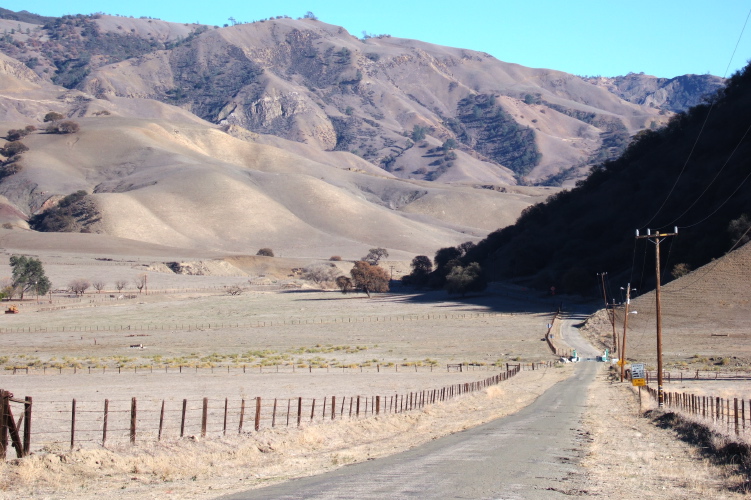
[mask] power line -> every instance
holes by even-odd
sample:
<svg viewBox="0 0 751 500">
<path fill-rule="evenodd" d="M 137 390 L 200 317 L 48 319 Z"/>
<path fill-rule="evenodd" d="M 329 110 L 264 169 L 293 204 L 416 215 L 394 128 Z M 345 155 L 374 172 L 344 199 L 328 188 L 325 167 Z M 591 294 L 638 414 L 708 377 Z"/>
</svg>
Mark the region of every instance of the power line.
<svg viewBox="0 0 751 500">
<path fill-rule="evenodd" d="M 706 186 L 704 190 L 693 202 L 686 210 L 672 221 L 661 227 L 668 227 L 675 224 L 678 220 L 689 212 L 707 192 L 709 189 L 719 177 L 722 172 L 728 164 L 741 145 L 751 129 L 751 123 L 737 144 L 718 172 L 716 174 L 710 183 Z M 720 209 L 731 198 L 740 187 L 740 185 L 721 206 L 720 204 Z M 709 216 L 698 223 L 686 226 L 679 226 L 682 228 L 692 227 L 706 220 Z M 710 216 L 715 214 L 715 210 Z M 740 184 L 742 185 L 745 180 Z M 746 178 L 747 181 L 748 176 Z"/>
<path fill-rule="evenodd" d="M 672 187 L 662 203 L 650 220 L 640 227 L 648 227 L 659 214 L 665 206 L 676 188 L 693 154 L 707 124 L 709 118 L 716 104 L 716 100 L 713 100 L 707 113 L 697 136 L 687 158 L 686 159 L 681 170 Z M 751 9 L 750 9 L 744 22 L 743 27 L 737 41 L 725 71 L 723 78 L 726 78 L 729 69 L 749 20 L 751 16 Z"/>
</svg>

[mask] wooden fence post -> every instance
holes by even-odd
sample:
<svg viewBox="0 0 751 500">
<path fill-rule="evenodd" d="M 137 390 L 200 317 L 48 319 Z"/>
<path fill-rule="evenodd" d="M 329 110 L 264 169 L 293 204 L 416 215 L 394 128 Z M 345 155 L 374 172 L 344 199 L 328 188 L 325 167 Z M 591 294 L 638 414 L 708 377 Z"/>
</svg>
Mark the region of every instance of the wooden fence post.
<svg viewBox="0 0 751 500">
<path fill-rule="evenodd" d="M 31 429 L 32 407 L 32 397 L 29 396 L 25 397 L 24 414 L 24 424 L 23 447 L 23 455 L 28 456 L 30 452 Z M 744 423 L 744 429 L 745 427 L 745 421 Z"/>
<path fill-rule="evenodd" d="M 272 428 L 275 427 L 276 414 L 277 408 L 277 398 L 274 399 L 272 414 L 272 422 L 271 426 Z"/>
<path fill-rule="evenodd" d="M 301 423 L 302 407 L 302 397 L 298 397 L 298 401 L 297 420 L 297 426 L 299 427 Z"/>
<path fill-rule="evenodd" d="M 130 433 L 130 440 L 131 444 L 135 444 L 136 438 L 136 432 L 137 410 L 137 405 L 136 399 L 137 398 L 133 397 L 131 403 L 131 410 Z"/>
<path fill-rule="evenodd" d="M 245 412 L 245 398 L 241 399 L 241 404 L 239 421 L 238 430 L 238 434 L 242 433 L 243 424 Z"/>
<path fill-rule="evenodd" d="M 254 428 L 256 432 L 259 431 L 260 427 L 261 409 L 261 397 L 257 397 L 256 400 L 256 408 L 255 415 Z"/>
<path fill-rule="evenodd" d="M 331 419 L 332 421 L 335 420 L 336 412 L 336 396 L 332 396 L 331 403 Z"/>
<path fill-rule="evenodd" d="M 739 412 L 738 399 L 734 397 L 734 426 L 735 434 L 738 435 L 739 433 Z"/>
<path fill-rule="evenodd" d="M 208 398 L 204 396 L 203 400 L 202 413 L 201 432 L 201 436 L 203 439 L 206 435 L 207 426 L 208 412 Z"/>
<path fill-rule="evenodd" d="M 358 394 L 357 398 L 356 411 L 356 417 L 359 417 L 360 411 L 360 397 Z"/>
<path fill-rule="evenodd" d="M 158 437 L 158 441 L 161 441 L 163 429 L 163 425 L 165 408 L 165 400 L 163 400 L 161 406 L 159 424 Z"/>
<path fill-rule="evenodd" d="M 71 421 L 70 444 L 70 448 L 73 449 L 75 441 L 75 428 L 76 406 L 76 399 L 72 399 L 71 416 Z M 7 450 L 7 444 L 6 447 Z"/>
<path fill-rule="evenodd" d="M 291 399 L 288 399 L 288 405 L 286 415 L 286 426 L 289 427 L 290 416 L 291 406 Z"/>
<path fill-rule="evenodd" d="M 103 423 L 102 442 L 102 446 L 104 447 L 106 443 L 107 436 L 108 422 L 108 417 L 109 409 L 108 411 L 109 404 L 109 400 L 105 398 L 104 405 Z"/>
<path fill-rule="evenodd" d="M 184 432 L 186 416 L 187 404 L 187 399 L 183 399 L 182 412 L 181 418 L 180 437 L 184 437 Z"/>
<path fill-rule="evenodd" d="M 224 409 L 223 430 L 223 435 L 227 436 L 226 435 L 227 427 L 228 407 L 228 399 L 226 396 L 225 401 Z"/>
<path fill-rule="evenodd" d="M 379 415 L 380 413 L 380 396 L 376 396 L 375 403 L 375 411 L 376 415 Z"/>
<path fill-rule="evenodd" d="M 6 459 L 7 454 L 8 438 L 8 428 L 6 424 L 6 392 L 0 388 L 0 459 Z"/>
<path fill-rule="evenodd" d="M 314 418 L 315 408 L 315 402 L 316 402 L 315 398 L 313 398 L 311 408 L 310 421 L 312 422 Z"/>
</svg>

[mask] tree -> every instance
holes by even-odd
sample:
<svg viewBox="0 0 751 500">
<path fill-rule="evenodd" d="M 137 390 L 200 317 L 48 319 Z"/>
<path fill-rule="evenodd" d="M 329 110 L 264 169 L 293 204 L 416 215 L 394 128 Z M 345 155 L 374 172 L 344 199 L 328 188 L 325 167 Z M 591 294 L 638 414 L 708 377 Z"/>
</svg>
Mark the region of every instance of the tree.
<svg viewBox="0 0 751 500">
<path fill-rule="evenodd" d="M 302 17 L 305 19 L 318 20 L 318 18 L 313 12 L 309 11 L 307 11 L 305 15 Z"/>
<path fill-rule="evenodd" d="M 353 286 L 352 280 L 348 277 L 344 276 L 340 276 L 336 278 L 336 284 L 340 289 L 343 294 L 345 294 L 349 291 L 352 290 Z"/>
<path fill-rule="evenodd" d="M 384 269 L 376 265 L 372 265 L 364 261 L 356 261 L 350 273 L 354 287 L 366 293 L 370 297 L 370 292 L 385 292 L 389 291 L 389 284 L 390 278 L 388 272 Z"/>
<path fill-rule="evenodd" d="M 20 256 L 10 256 L 10 265 L 12 269 L 12 286 L 20 295 L 20 299 L 23 300 L 24 293 L 33 289 L 39 295 L 45 295 L 51 287 L 51 283 L 45 274 L 41 261 L 32 257 Z"/>
<path fill-rule="evenodd" d="M 101 280 L 95 280 L 92 284 L 92 285 L 97 291 L 97 293 L 101 293 L 101 292 L 106 286 L 105 282 Z"/>
<path fill-rule="evenodd" d="M 139 293 L 140 294 L 146 285 L 147 284 L 148 274 L 144 273 L 137 276 L 137 277 L 133 279 L 134 286 L 138 289 Z"/>
<path fill-rule="evenodd" d="M 85 279 L 80 278 L 71 281 L 68 285 L 68 289 L 77 296 L 79 295 L 83 295 L 85 292 L 91 285 L 89 281 Z"/>
<path fill-rule="evenodd" d="M 486 288 L 487 283 L 483 275 L 481 267 L 478 263 L 474 262 L 465 267 L 458 265 L 452 268 L 446 278 L 446 283 L 445 287 L 449 294 L 457 293 L 463 296 L 468 292 L 477 291 L 481 291 Z"/>
<path fill-rule="evenodd" d="M 366 256 L 361 259 L 363 261 L 375 266 L 378 265 L 379 261 L 384 258 L 387 258 L 389 255 L 388 251 L 384 248 L 371 248 Z"/>
<path fill-rule="evenodd" d="M 228 294 L 228 295 L 235 296 L 243 294 L 244 288 L 237 284 L 234 285 L 231 285 L 225 288 Z"/>
<path fill-rule="evenodd" d="M 442 149 L 446 152 L 450 150 L 455 149 L 458 145 L 457 141 L 452 138 L 448 138 L 442 145 Z"/>
<path fill-rule="evenodd" d="M 427 283 L 428 278 L 433 269 L 432 263 L 429 257 L 424 255 L 420 255 L 415 257 L 414 257 L 411 263 L 412 270 L 410 274 L 403 277 L 402 281 L 404 284 L 420 286 Z"/>
<path fill-rule="evenodd" d="M 274 257 L 273 249 L 265 247 L 258 250 L 257 254 L 255 255 L 260 256 Z"/>
<path fill-rule="evenodd" d="M 677 263 L 673 268 L 671 272 L 671 276 L 675 279 L 677 279 L 688 274 L 692 271 L 691 267 L 685 263 Z"/>
<path fill-rule="evenodd" d="M 46 123 L 47 122 L 53 122 L 61 120 L 65 117 L 62 114 L 55 112 L 52 111 L 47 113 L 44 117 L 43 121 Z"/>
<path fill-rule="evenodd" d="M 303 270 L 302 278 L 307 280 L 312 281 L 319 285 L 322 285 L 326 283 L 335 281 L 340 274 L 339 270 L 332 264 L 325 264 L 319 263 L 308 266 Z"/>
<path fill-rule="evenodd" d="M 123 279 L 120 279 L 115 281 L 115 286 L 118 292 L 120 292 L 124 289 L 127 284 L 127 281 Z"/>
</svg>

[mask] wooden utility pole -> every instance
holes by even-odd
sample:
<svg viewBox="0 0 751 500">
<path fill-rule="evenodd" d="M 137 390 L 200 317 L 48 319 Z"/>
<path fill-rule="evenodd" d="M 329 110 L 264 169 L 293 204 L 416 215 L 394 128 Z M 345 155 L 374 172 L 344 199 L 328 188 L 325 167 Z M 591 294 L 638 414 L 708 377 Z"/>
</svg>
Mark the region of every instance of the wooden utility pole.
<svg viewBox="0 0 751 500">
<path fill-rule="evenodd" d="M 620 381 L 623 382 L 624 380 L 624 375 L 626 359 L 626 339 L 628 319 L 629 312 L 630 296 L 631 284 L 630 286 L 630 282 L 627 286 L 626 298 L 625 307 L 624 326 L 622 340 L 621 344 L 620 369 Z"/>
<path fill-rule="evenodd" d="M 657 348 L 658 406 L 663 409 L 664 405 L 663 372 L 662 347 L 661 314 L 661 292 L 660 288 L 661 284 L 660 257 L 660 243 L 666 238 L 679 234 L 676 226 L 673 233 L 662 233 L 656 232 L 653 236 L 650 229 L 647 230 L 647 235 L 640 236 L 638 229 L 636 232 L 636 239 L 647 239 L 655 244 L 655 256 L 656 262 L 655 266 L 656 272 L 656 326 Z"/>
</svg>

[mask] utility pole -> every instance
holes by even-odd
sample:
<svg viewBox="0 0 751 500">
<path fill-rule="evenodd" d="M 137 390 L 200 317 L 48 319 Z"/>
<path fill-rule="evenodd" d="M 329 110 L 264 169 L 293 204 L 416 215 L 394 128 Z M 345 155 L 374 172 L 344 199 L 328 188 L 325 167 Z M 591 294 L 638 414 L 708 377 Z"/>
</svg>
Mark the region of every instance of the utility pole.
<svg viewBox="0 0 751 500">
<path fill-rule="evenodd" d="M 624 326 L 621 346 L 622 352 L 621 350 L 620 363 L 621 364 L 620 371 L 620 381 L 623 382 L 624 380 L 624 375 L 626 359 L 626 338 L 628 318 L 629 313 L 630 295 L 631 287 L 629 282 L 627 286 L 625 306 Z"/>
<path fill-rule="evenodd" d="M 663 375 L 661 316 L 661 293 L 660 288 L 661 282 L 660 259 L 660 243 L 666 238 L 678 235 L 678 228 L 674 227 L 674 233 L 662 233 L 656 232 L 653 236 L 650 229 L 647 230 L 647 235 L 640 236 L 638 229 L 636 232 L 636 239 L 646 239 L 655 244 L 656 268 L 656 326 L 657 348 L 658 405 L 659 408 L 664 408 L 664 402 Z"/>
<path fill-rule="evenodd" d="M 613 331 L 613 352 L 618 354 L 618 338 L 616 333 L 615 324 L 615 302 L 613 302 L 613 307 L 611 311 L 610 318 L 611 323 Z M 597 273 L 601 279 L 603 296 L 605 305 L 605 309 L 608 310 L 609 306 L 607 299 L 605 283 L 605 276 L 608 272 Z"/>
</svg>

